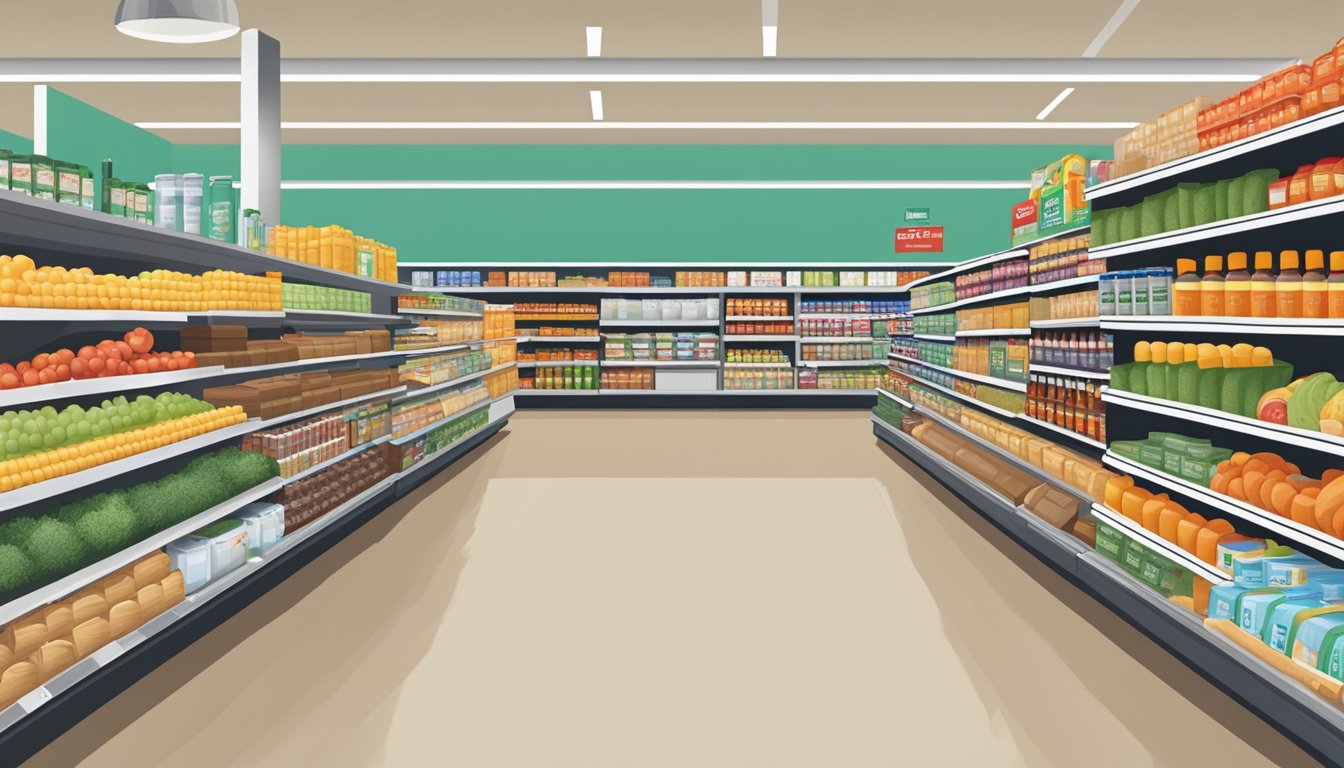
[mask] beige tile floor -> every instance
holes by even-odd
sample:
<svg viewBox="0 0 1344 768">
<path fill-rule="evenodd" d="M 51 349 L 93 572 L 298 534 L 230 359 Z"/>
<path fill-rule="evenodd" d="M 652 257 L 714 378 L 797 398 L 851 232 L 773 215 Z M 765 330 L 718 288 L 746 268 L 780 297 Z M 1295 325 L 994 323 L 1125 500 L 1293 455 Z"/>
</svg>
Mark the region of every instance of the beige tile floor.
<svg viewBox="0 0 1344 768">
<path fill-rule="evenodd" d="M 38 766 L 498 766 L 502 768 L 690 766 L 1230 766 L 1314 764 L 1285 739 L 1028 555 L 873 438 L 866 413 L 524 412 L 485 450 L 422 489 L 79 725 L 31 761 Z"/>
</svg>

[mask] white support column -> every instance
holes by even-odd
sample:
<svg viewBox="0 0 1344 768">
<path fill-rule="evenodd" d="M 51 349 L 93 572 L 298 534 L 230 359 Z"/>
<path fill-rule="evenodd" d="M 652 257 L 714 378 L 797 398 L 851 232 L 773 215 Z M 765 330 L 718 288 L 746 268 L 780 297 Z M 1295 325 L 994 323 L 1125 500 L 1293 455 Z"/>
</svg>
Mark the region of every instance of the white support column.
<svg viewBox="0 0 1344 768">
<path fill-rule="evenodd" d="M 32 140 L 33 138 L 33 153 L 37 155 L 48 155 L 48 111 L 47 107 L 48 85 L 34 85 L 34 91 L 33 112 L 34 122 Z"/>
<path fill-rule="evenodd" d="M 257 209 L 268 225 L 278 225 L 281 220 L 281 121 L 280 42 L 254 29 L 242 32 L 241 89 L 241 173 L 240 210 Z"/>
</svg>

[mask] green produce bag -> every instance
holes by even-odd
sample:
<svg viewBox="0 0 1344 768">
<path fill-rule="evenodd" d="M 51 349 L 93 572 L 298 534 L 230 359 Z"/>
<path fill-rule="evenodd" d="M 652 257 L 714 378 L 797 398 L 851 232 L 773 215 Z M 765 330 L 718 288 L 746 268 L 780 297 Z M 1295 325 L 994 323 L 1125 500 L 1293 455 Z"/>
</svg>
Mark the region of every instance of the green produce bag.
<svg viewBox="0 0 1344 768">
<path fill-rule="evenodd" d="M 1274 169 L 1258 169 L 1247 173 L 1243 176 L 1242 203 L 1242 215 L 1248 215 L 1262 213 L 1268 210 L 1268 189 L 1279 177 L 1278 171 Z"/>
<path fill-rule="evenodd" d="M 1216 199 L 1218 186 L 1214 183 L 1200 185 L 1195 197 L 1193 212 L 1194 216 L 1194 226 L 1209 224 L 1217 220 L 1217 208 Z"/>
<path fill-rule="evenodd" d="M 1227 209 L 1228 218 L 1236 218 L 1244 215 L 1244 192 L 1246 184 L 1246 177 L 1244 176 L 1230 180 L 1228 190 L 1227 201 L 1228 211 Z"/>
<path fill-rule="evenodd" d="M 1197 183 L 1182 183 L 1177 185 L 1178 217 L 1178 228 L 1183 229 L 1196 226 L 1196 201 L 1202 185 Z"/>
<path fill-rule="evenodd" d="M 1199 404 L 1199 387 L 1203 372 L 1199 367 L 1197 362 L 1185 362 L 1178 366 L 1171 366 L 1178 369 L 1178 374 L 1176 390 L 1177 400 L 1182 403 L 1195 405 Z"/>
<path fill-rule="evenodd" d="M 1229 218 L 1229 207 L 1228 203 L 1230 196 L 1231 179 L 1225 179 L 1214 182 L 1215 190 L 1215 194 L 1214 198 L 1215 206 L 1215 221 L 1220 221 Z"/>
<path fill-rule="evenodd" d="M 1145 441 L 1114 441 L 1109 444 L 1108 449 L 1113 453 L 1121 457 L 1137 462 L 1141 460 L 1142 447 L 1146 444 Z"/>
<path fill-rule="evenodd" d="M 1140 205 L 1140 237 L 1146 237 L 1162 233 L 1164 231 L 1163 222 L 1166 193 L 1160 193 L 1146 197 Z"/>
<path fill-rule="evenodd" d="M 1125 209 L 1115 209 L 1110 211 L 1106 221 L 1105 239 L 1107 244 L 1113 244 L 1119 242 L 1123 239 L 1121 233 L 1121 227 L 1122 217 Z"/>
<path fill-rule="evenodd" d="M 1106 222 L 1114 212 L 1114 208 L 1109 210 L 1093 211 L 1091 219 L 1091 247 L 1098 247 L 1106 244 L 1105 236 L 1106 228 Z"/>
<path fill-rule="evenodd" d="M 1164 365 L 1166 399 L 1175 401 L 1178 400 L 1179 388 L 1180 369 L 1186 363 L 1178 364 L 1174 364 L 1168 363 Z"/>
<path fill-rule="evenodd" d="M 1110 387 L 1122 391 L 1131 391 L 1129 379 L 1134 363 L 1123 364 L 1113 365 L 1110 370 Z"/>
<path fill-rule="evenodd" d="M 1164 363 L 1149 363 L 1145 371 L 1147 383 L 1146 387 L 1148 396 L 1161 399 L 1169 399 L 1167 387 L 1167 368 L 1171 367 Z"/>
<path fill-rule="evenodd" d="M 1141 210 L 1144 204 L 1139 204 L 1123 209 L 1120 216 L 1119 241 L 1127 241 L 1139 238 L 1142 232 L 1141 219 Z"/>
<path fill-rule="evenodd" d="M 1136 362 L 1129 364 L 1131 367 L 1128 374 L 1129 391 L 1135 394 L 1141 395 L 1145 395 L 1149 394 L 1147 372 L 1153 365 L 1152 363 L 1146 363 Z"/>
<path fill-rule="evenodd" d="M 1216 410 L 1221 409 L 1222 383 L 1227 369 L 1220 367 L 1204 369 L 1198 373 L 1198 388 L 1196 404 L 1202 407 Z"/>
<path fill-rule="evenodd" d="M 1174 188 L 1164 193 L 1163 206 L 1163 227 L 1162 232 L 1172 231 L 1180 228 L 1180 198 L 1178 194 L 1178 189 Z"/>
</svg>

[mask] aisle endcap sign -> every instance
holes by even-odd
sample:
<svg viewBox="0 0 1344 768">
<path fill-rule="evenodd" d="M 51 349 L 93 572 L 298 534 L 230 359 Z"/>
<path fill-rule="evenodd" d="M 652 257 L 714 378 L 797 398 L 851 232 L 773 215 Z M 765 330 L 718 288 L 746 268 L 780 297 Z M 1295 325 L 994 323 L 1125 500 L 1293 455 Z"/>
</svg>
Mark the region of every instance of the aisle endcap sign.
<svg viewBox="0 0 1344 768">
<path fill-rule="evenodd" d="M 904 227 L 895 229 L 895 253 L 924 252 L 936 252 L 941 253 L 943 249 L 944 232 L 942 226 L 922 226 L 918 227 Z"/>
</svg>

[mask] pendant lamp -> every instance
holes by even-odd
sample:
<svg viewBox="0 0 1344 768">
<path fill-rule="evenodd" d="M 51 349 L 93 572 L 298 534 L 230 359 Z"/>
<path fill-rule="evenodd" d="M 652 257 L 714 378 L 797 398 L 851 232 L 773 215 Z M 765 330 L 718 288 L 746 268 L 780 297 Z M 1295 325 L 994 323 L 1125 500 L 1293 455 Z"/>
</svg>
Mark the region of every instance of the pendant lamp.
<svg viewBox="0 0 1344 768">
<path fill-rule="evenodd" d="M 116 14 L 115 25 L 119 31 L 133 37 L 157 42 L 176 43 L 197 43 L 218 41 L 231 37 L 240 31 L 239 16 L 235 0 L 121 0 Z"/>
</svg>

